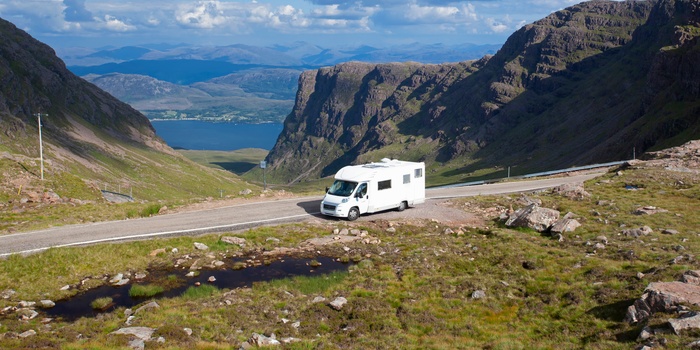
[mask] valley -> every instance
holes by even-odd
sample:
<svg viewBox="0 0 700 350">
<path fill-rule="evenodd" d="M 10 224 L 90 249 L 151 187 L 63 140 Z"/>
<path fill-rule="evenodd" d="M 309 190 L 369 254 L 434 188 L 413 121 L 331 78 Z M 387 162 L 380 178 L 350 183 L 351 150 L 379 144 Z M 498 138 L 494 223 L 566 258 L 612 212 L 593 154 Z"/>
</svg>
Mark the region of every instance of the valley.
<svg viewBox="0 0 700 350">
<path fill-rule="evenodd" d="M 521 23 L 503 45 L 401 45 L 384 49 L 364 45 L 338 50 L 308 44 L 203 46 L 160 44 L 64 52 L 59 59 L 54 50 L 3 18 L 0 22 L 0 348 L 140 349 L 161 348 L 216 349 L 270 347 L 290 349 L 525 349 L 536 348 L 645 349 L 698 347 L 700 294 L 700 221 L 696 213 L 700 194 L 700 7 L 695 0 L 588 1 L 553 12 L 530 24 Z M 364 215 L 354 222 L 317 215 L 320 196 L 342 166 L 376 161 L 384 157 L 424 162 L 428 186 L 492 179 L 482 186 L 430 188 L 428 202 L 411 209 Z M 622 159 L 614 167 L 590 174 L 559 174 L 548 179 L 520 180 L 517 175 Z M 136 23 L 92 16 L 83 2 L 64 3 L 63 19 L 85 18 L 93 31 L 101 24 L 124 29 Z M 246 148 L 230 145 L 246 136 L 261 139 L 251 128 L 238 135 L 226 128 L 237 125 L 282 128 L 272 145 Z M 157 123 L 183 123 L 181 137 L 209 145 L 227 141 L 220 149 L 185 149 L 159 135 Z M 195 27 L 223 12 L 213 1 L 203 17 L 181 16 Z M 110 203 L 103 191 L 129 193 L 130 203 Z M 199 137 L 194 126 L 205 121 L 221 134 Z M 346 9 L 328 6 L 325 16 Z M 472 5 L 452 11 L 466 15 Z M 503 27 L 491 18 L 491 31 Z M 434 9 L 412 3 L 412 10 Z M 75 304 L 81 313 L 64 312 Z"/>
</svg>

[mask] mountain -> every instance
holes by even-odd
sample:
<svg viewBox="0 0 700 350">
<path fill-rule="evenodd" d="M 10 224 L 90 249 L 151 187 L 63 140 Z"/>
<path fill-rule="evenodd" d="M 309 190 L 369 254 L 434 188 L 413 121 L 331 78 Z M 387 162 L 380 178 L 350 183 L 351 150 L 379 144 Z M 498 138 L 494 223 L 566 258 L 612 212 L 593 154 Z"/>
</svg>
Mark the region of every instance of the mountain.
<svg viewBox="0 0 700 350">
<path fill-rule="evenodd" d="M 347 63 L 302 73 L 294 109 L 285 121 L 284 129 L 268 158 L 268 177 L 280 182 L 291 182 L 333 175 L 343 165 L 379 160 L 384 157 L 427 161 L 434 183 L 467 180 L 487 176 L 506 176 L 505 170 L 512 167 L 515 174 L 631 158 L 633 153 L 673 146 L 700 136 L 700 71 L 695 68 L 699 61 L 700 12 L 696 1 L 683 0 L 621 2 L 609 1 L 585 2 L 555 13 L 515 32 L 495 55 L 474 61 L 436 65 L 410 63 L 390 64 Z"/>
<path fill-rule="evenodd" d="M 281 122 L 293 106 L 298 77 L 301 71 L 292 69 L 250 69 L 242 72 L 234 73 L 189 85 L 180 85 L 156 79 L 146 75 L 113 73 L 103 75 L 87 74 L 84 78 L 140 111 L 152 119 L 171 119 L 194 118 L 204 120 L 227 121 L 243 123 Z"/>
<path fill-rule="evenodd" d="M 0 168 L 3 175 L 0 181 L 0 212 L 5 209 L 5 203 L 20 204 L 19 197 L 29 192 L 52 191 L 62 197 L 98 200 L 101 196 L 99 189 L 109 185 L 114 188 L 130 188 L 135 197 L 144 200 L 156 200 L 198 196 L 214 196 L 223 188 L 232 191 L 243 188 L 244 183 L 227 173 L 201 167 L 186 159 L 170 148 L 156 135 L 152 126 L 146 117 L 128 105 L 70 72 L 50 47 L 36 40 L 7 21 L 0 19 Z M 41 113 L 42 148 L 37 139 L 38 113 Z M 43 154 L 46 177 L 42 182 L 40 150 Z"/>
<path fill-rule="evenodd" d="M 317 67 L 337 64 L 348 61 L 361 61 L 374 63 L 412 61 L 427 63 L 457 62 L 467 59 L 472 59 L 495 53 L 501 45 L 491 44 L 480 45 L 472 44 L 462 44 L 456 45 L 415 43 L 380 48 L 364 45 L 353 47 L 324 47 L 304 42 L 296 42 L 288 44 L 276 44 L 268 47 L 238 44 L 225 46 L 156 45 L 129 46 L 118 48 L 107 48 L 100 50 L 90 50 L 74 48 L 64 50 L 62 57 L 71 69 L 104 69 L 95 66 L 120 67 L 113 64 L 137 61 L 148 65 L 145 61 L 211 61 L 239 66 L 286 67 Z M 107 72 L 134 73 L 121 70 L 115 70 Z M 133 66 L 127 66 L 122 69 L 134 69 Z M 87 73 L 73 71 L 81 76 Z"/>
</svg>

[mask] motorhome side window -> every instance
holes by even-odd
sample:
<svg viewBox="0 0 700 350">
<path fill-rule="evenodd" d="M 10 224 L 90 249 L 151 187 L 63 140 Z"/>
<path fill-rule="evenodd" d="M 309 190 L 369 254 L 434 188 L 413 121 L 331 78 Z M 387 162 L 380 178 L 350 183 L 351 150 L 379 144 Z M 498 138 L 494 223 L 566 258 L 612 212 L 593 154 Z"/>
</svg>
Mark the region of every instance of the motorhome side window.
<svg viewBox="0 0 700 350">
<path fill-rule="evenodd" d="M 422 169 L 420 168 L 416 169 L 415 168 L 415 173 L 414 177 L 417 178 L 421 178 L 423 176 L 422 171 Z"/>
<path fill-rule="evenodd" d="M 410 174 L 406 174 L 404 175 L 403 176 L 403 184 L 409 184 L 411 182 L 410 179 Z"/>
<path fill-rule="evenodd" d="M 383 190 L 392 188 L 391 187 L 391 180 L 387 180 L 383 181 L 379 181 L 378 184 L 378 190 Z"/>
</svg>

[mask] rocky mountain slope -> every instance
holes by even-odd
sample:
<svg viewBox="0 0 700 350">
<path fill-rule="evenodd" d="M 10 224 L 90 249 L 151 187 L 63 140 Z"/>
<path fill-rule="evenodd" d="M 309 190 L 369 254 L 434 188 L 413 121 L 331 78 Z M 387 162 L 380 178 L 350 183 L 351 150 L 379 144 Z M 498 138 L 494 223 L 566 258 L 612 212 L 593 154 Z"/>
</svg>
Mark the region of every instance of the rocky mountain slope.
<svg viewBox="0 0 700 350">
<path fill-rule="evenodd" d="M 700 33 L 700 13 L 697 2 L 685 0 L 623 2 L 601 1 L 585 2 L 560 11 L 517 31 L 494 56 L 475 61 L 439 65 L 347 63 L 304 73 L 300 79 L 295 108 L 285 122 L 285 128 L 268 158 L 269 174 L 279 182 L 289 182 L 331 175 L 344 165 L 377 160 L 384 157 L 427 161 L 434 183 L 463 180 L 483 176 L 505 176 L 505 167 L 513 167 L 513 174 L 631 158 L 633 153 L 676 145 L 700 136 L 700 105 L 698 41 Z"/>
<path fill-rule="evenodd" d="M 0 20 L 0 170 L 2 177 L 0 184 L 0 210 L 10 201 L 10 208 L 28 193 L 43 192 L 51 189 L 61 197 L 100 199 L 100 189 L 108 184 L 114 188 L 133 189 L 134 196 L 141 199 L 169 199 L 187 194 L 192 195 L 213 196 L 218 192 L 217 187 L 234 190 L 243 186 L 240 181 L 229 175 L 202 168 L 180 156 L 157 137 L 152 126 L 145 116 L 102 90 L 71 73 L 50 47 L 39 42 L 7 21 Z M 42 113 L 43 156 L 45 160 L 46 180 L 40 181 L 40 150 L 37 134 L 38 126 L 37 113 Z M 216 184 L 207 194 L 203 184 Z"/>
</svg>

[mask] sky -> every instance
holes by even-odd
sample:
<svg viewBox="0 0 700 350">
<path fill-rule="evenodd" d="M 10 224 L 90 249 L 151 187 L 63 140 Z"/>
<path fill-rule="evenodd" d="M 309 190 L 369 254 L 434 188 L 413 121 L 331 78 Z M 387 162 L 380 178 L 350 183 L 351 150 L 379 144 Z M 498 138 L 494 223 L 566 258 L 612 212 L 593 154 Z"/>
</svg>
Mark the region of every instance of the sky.
<svg viewBox="0 0 700 350">
<path fill-rule="evenodd" d="M 260 0 L 238 1 L 214 0 L 209 1 L 175 0 L 3 0 L 0 4 L 0 18 L 7 20 L 39 40 L 57 49 L 69 47 L 89 47 L 94 48 L 163 43 L 221 46 L 236 44 L 244 44 L 264 46 L 302 41 L 326 47 L 356 46 L 360 45 L 383 46 L 403 45 L 418 42 L 424 44 L 501 44 L 516 30 L 556 11 L 580 2 L 579 0 L 483 0 L 461 1 L 439 0 Z"/>
</svg>

